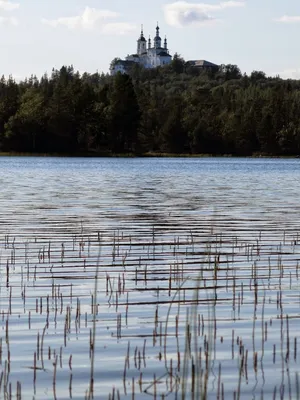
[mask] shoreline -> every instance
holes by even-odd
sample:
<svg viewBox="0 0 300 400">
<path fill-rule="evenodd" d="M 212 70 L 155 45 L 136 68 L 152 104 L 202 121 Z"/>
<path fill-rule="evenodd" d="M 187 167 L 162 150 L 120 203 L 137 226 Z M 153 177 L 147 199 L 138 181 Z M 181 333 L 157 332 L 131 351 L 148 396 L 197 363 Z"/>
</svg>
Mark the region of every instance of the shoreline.
<svg viewBox="0 0 300 400">
<path fill-rule="evenodd" d="M 179 153 L 181 154 L 174 153 L 148 152 L 140 154 L 128 153 L 91 152 L 75 153 L 41 153 L 19 152 L 0 152 L 0 157 L 47 157 L 70 158 L 268 158 L 289 159 L 293 159 L 300 158 L 300 155 L 274 155 L 270 154 L 260 153 L 249 155 L 216 154 L 199 154 Z"/>
</svg>

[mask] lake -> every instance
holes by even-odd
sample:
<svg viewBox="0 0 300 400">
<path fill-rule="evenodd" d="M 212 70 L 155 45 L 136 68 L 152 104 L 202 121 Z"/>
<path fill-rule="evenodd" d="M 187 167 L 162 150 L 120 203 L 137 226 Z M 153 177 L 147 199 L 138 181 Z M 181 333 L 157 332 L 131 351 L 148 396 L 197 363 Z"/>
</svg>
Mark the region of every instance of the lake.
<svg viewBox="0 0 300 400">
<path fill-rule="evenodd" d="M 82 158 L 0 157 L 1 206 L 0 211 L 0 365 L 0 399 L 150 399 L 199 399 L 202 393 L 209 399 L 300 399 L 299 363 L 300 294 L 299 289 L 300 233 L 300 159 L 178 158 Z"/>
</svg>

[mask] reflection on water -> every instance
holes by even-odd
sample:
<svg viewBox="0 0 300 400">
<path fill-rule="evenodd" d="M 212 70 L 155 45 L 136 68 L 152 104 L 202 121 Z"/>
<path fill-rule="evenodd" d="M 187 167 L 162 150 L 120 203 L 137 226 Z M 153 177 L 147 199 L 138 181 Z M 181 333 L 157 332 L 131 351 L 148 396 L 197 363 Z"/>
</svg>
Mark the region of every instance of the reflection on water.
<svg viewBox="0 0 300 400">
<path fill-rule="evenodd" d="M 186 310 L 193 304 L 194 288 L 198 284 L 200 305 L 197 310 L 197 344 L 200 354 L 205 354 L 211 320 L 211 303 L 214 310 L 214 337 L 208 387 L 208 398 L 235 396 L 248 399 L 274 396 L 274 391 L 283 398 L 295 398 L 299 360 L 297 344 L 297 329 L 300 303 L 299 298 L 298 262 L 300 250 L 298 240 L 299 222 L 300 160 L 240 159 L 121 159 L 2 157 L 0 161 L 1 204 L 0 219 L 1 290 L 0 295 L 1 328 L 0 357 L 2 368 L 0 398 L 10 394 L 25 398 L 81 399 L 88 396 L 91 373 L 93 322 L 95 312 L 96 326 L 94 397 L 98 399 L 116 398 L 133 399 L 133 386 L 136 399 L 147 399 L 149 395 L 173 399 L 181 390 L 183 357 L 186 334 Z M 98 289 L 96 297 L 94 291 L 97 265 L 99 269 Z"/>
</svg>

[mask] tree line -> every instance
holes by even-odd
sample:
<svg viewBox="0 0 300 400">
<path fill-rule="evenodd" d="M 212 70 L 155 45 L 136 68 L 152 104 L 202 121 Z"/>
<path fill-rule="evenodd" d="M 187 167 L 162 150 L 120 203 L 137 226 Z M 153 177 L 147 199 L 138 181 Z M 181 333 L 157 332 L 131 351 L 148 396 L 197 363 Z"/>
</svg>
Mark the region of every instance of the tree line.
<svg viewBox="0 0 300 400">
<path fill-rule="evenodd" d="M 119 154 L 130 153 L 140 155 L 148 153 L 201 154 L 221 155 L 226 154 L 247 156 L 255 154 L 278 155 L 300 155 L 300 80 L 284 80 L 279 77 L 268 77 L 261 71 L 253 71 L 250 75 L 242 74 L 237 65 L 222 65 L 219 69 L 203 70 L 189 66 L 179 55 L 175 55 L 170 65 L 149 70 L 136 65 L 127 74 L 111 76 L 103 74 L 80 74 L 71 66 L 64 66 L 59 70 L 53 70 L 50 76 L 45 74 L 40 80 L 33 76 L 18 83 L 12 77 L 0 79 L 0 152 L 13 152 L 81 154 Z"/>
</svg>

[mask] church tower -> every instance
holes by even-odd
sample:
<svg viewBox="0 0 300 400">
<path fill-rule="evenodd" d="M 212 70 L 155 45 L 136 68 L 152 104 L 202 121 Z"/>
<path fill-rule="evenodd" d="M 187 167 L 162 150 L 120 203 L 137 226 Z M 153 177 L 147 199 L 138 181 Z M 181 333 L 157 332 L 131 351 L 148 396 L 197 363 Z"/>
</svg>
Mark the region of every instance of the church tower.
<svg viewBox="0 0 300 400">
<path fill-rule="evenodd" d="M 159 35 L 159 29 L 160 29 L 157 23 L 156 31 L 156 35 L 154 39 L 154 48 L 158 49 L 161 48 L 161 39 Z"/>
<path fill-rule="evenodd" d="M 144 53 L 146 52 L 146 40 L 143 33 L 143 27 L 142 25 L 141 32 L 140 36 L 137 42 L 137 53 L 139 56 Z"/>
<path fill-rule="evenodd" d="M 165 37 L 164 42 L 164 48 L 166 52 L 168 52 L 167 41 L 167 37 Z"/>
</svg>

